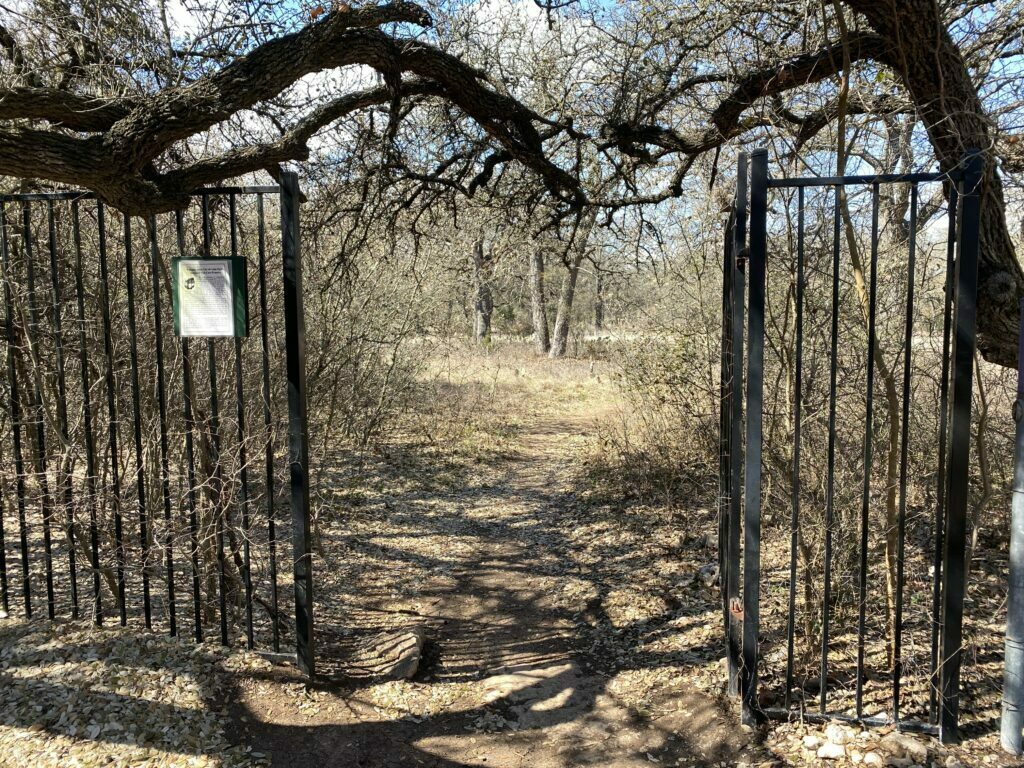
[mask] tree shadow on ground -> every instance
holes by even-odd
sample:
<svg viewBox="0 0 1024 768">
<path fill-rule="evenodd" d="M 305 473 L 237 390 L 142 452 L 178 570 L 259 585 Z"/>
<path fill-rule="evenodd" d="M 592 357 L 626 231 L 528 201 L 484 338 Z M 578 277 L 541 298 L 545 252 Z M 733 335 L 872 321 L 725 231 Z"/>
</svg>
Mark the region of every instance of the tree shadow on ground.
<svg viewBox="0 0 1024 768">
<path fill-rule="evenodd" d="M 275 765 L 444 766 L 651 765 L 713 765 L 766 755 L 751 745 L 720 698 L 689 687 L 679 671 L 705 667 L 721 654 L 717 646 L 706 643 L 673 648 L 667 638 L 718 622 L 717 593 L 677 581 L 678 572 L 657 573 L 662 561 L 680 554 L 650 537 L 653 521 L 593 509 L 580 498 L 580 489 L 541 459 L 519 459 L 466 478 L 458 489 L 439 492 L 435 484 L 410 484 L 365 498 L 339 522 L 321 521 L 322 570 L 332 574 L 316 595 L 322 669 L 332 681 L 316 690 L 316 715 L 306 719 L 279 693 L 300 680 L 283 672 L 242 680 L 240 700 L 233 708 L 238 737 L 273 755 Z M 433 713 L 381 714 L 371 680 L 363 680 L 346 665 L 351 653 L 376 632 L 424 624 L 432 643 L 427 666 L 408 687 L 427 700 L 432 689 L 460 689 L 453 702 Z M 650 574 L 652 583 L 642 591 L 662 607 L 632 616 L 609 599 L 631 586 L 629 574 Z M 655 694 L 639 704 L 615 688 L 650 673 L 665 676 Z M 598 530 L 585 546 L 569 532 L 588 525 Z M 558 591 L 569 584 L 580 593 L 575 600 L 560 599 Z M 414 596 L 396 595 L 395 584 L 415 584 Z M 693 552 L 687 559 L 712 557 L 709 552 Z M 616 532 L 631 527 L 624 543 Z"/>
</svg>

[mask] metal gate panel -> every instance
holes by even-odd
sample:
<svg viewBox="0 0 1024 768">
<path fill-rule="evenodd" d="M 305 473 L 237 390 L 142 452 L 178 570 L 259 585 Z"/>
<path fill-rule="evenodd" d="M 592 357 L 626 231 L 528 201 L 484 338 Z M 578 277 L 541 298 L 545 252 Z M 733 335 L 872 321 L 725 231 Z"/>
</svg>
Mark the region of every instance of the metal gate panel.
<svg viewBox="0 0 1024 768">
<path fill-rule="evenodd" d="M 18 601 L 26 618 L 45 606 L 48 617 L 88 614 L 97 625 L 113 613 L 121 625 L 163 626 L 175 636 L 185 622 L 197 642 L 212 632 L 222 642 L 281 651 L 280 581 L 290 575 L 295 593 L 294 633 L 298 664 L 312 678 L 314 671 L 308 445 L 297 177 L 285 172 L 280 186 L 197 189 L 195 206 L 142 220 L 111 211 L 87 191 L 0 196 L 0 259 L 2 263 L 6 376 L 0 392 L 9 440 L 0 444 L 0 603 L 8 613 Z M 258 308 L 259 326 L 249 339 L 167 339 L 169 256 L 246 255 L 256 274 L 250 306 Z M 267 227 L 265 202 L 279 199 L 281 272 L 268 269 L 267 260 L 278 242 L 274 227 Z M 291 525 L 290 572 L 279 574 L 280 525 Z M 290 519 L 280 519 L 281 506 L 290 509 Z M 16 528 L 4 524 L 10 509 Z M 286 473 L 290 494 L 282 495 Z"/>
<path fill-rule="evenodd" d="M 971 151 L 954 172 L 808 178 L 769 178 L 767 150 L 740 156 L 735 199 L 726 234 L 722 309 L 719 535 L 722 603 L 730 693 L 740 697 L 743 722 L 798 716 L 811 720 L 847 719 L 868 724 L 894 723 L 903 728 L 937 732 L 947 743 L 958 739 L 961 646 L 966 578 L 966 549 L 972 382 L 975 347 L 981 153 Z M 915 719 L 902 715 L 905 566 L 908 505 L 908 459 L 916 266 L 918 258 L 919 184 L 945 183 L 949 203 L 939 394 L 937 478 L 933 508 L 933 563 L 930 674 L 927 719 Z M 881 190 L 891 184 L 910 184 L 905 264 L 907 269 L 906 312 L 902 322 L 903 359 L 900 371 L 893 362 L 891 377 L 901 389 L 899 471 L 895 492 L 897 503 L 894 616 L 891 643 L 888 714 L 866 715 L 866 639 L 869 633 L 869 537 L 872 490 L 875 356 L 878 342 L 879 216 Z M 796 198 L 794 358 L 789 526 L 783 706 L 761 705 L 758 677 L 765 663 L 761 646 L 763 480 L 766 289 L 774 255 L 769 252 L 769 190 L 780 190 Z M 833 710 L 829 700 L 835 633 L 832 614 L 837 526 L 838 391 L 840 387 L 840 275 L 844 221 L 840 208 L 850 187 L 870 193 L 870 237 L 863 319 L 866 346 L 864 426 L 856 520 L 856 584 L 840 586 L 855 595 L 855 660 L 852 713 Z M 805 306 L 808 269 L 830 275 L 828 357 L 827 436 L 824 453 L 820 642 L 816 711 L 793 708 L 798 540 L 803 522 L 801 504 L 802 412 L 805 390 Z M 809 262 L 805 237 L 808 195 L 823 193 L 832 196 L 830 269 Z M 749 239 L 745 223 L 748 204 L 750 213 Z M 846 226 L 853 227 L 848 208 Z"/>
</svg>

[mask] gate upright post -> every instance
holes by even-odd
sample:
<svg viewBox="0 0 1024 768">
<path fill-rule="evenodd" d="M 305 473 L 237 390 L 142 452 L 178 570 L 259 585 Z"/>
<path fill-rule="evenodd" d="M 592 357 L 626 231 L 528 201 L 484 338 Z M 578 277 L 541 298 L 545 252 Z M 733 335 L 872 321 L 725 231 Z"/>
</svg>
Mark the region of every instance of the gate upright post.
<svg viewBox="0 0 1024 768">
<path fill-rule="evenodd" d="M 732 372 L 730 401 L 731 413 L 729 421 L 730 493 L 726 533 L 726 546 L 724 581 L 728 611 L 727 640 L 727 659 L 728 691 L 731 696 L 739 695 L 740 650 L 742 630 L 739 609 L 740 547 L 741 513 L 742 457 L 743 401 L 745 276 L 741 264 L 746 244 L 747 192 L 748 155 L 740 152 L 738 162 L 734 228 L 731 233 L 731 247 L 728 268 L 731 272 L 731 368 Z"/>
<path fill-rule="evenodd" d="M 315 675 L 315 663 L 313 615 L 313 588 L 310 520 L 308 424 L 305 379 L 305 329 L 303 303 L 299 215 L 300 194 L 297 175 L 293 172 L 283 172 L 280 179 L 281 201 L 286 358 L 289 420 L 289 455 L 290 503 L 292 518 L 295 603 L 295 624 L 298 667 L 312 680 Z"/>
<path fill-rule="evenodd" d="M 720 419 L 719 446 L 720 453 L 718 558 L 720 595 L 723 609 L 723 629 L 726 639 L 727 657 L 730 620 L 727 571 L 728 567 L 727 551 L 730 500 L 734 490 L 731 486 L 731 464 L 733 460 L 730 452 L 732 378 L 734 374 L 732 367 L 732 288 L 733 268 L 732 233 L 735 226 L 735 207 L 729 215 L 724 238 L 723 269 L 719 415 Z"/>
<path fill-rule="evenodd" d="M 966 533 L 971 435 L 972 382 L 976 336 L 976 311 L 980 214 L 980 187 L 984 158 L 978 150 L 970 150 L 962 163 L 961 221 L 958 230 L 959 237 L 956 270 L 952 397 L 948 473 L 948 503 L 945 520 L 939 676 L 939 730 L 942 743 L 958 742 L 959 697 L 963 612 L 966 583 Z"/>
<path fill-rule="evenodd" d="M 747 397 L 744 512 L 743 625 L 742 666 L 741 673 L 742 719 L 745 724 L 756 725 L 759 709 L 757 700 L 758 662 L 760 556 L 761 476 L 763 403 L 764 319 L 767 237 L 768 159 L 767 149 L 757 149 L 751 156 L 750 250 L 748 263 L 749 293 Z"/>
</svg>

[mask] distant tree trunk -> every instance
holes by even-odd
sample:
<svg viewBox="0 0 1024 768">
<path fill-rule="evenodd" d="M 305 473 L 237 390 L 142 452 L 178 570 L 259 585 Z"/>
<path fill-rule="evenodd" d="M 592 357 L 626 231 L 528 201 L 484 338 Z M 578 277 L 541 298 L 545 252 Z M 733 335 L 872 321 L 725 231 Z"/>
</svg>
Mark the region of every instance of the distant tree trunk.
<svg viewBox="0 0 1024 768">
<path fill-rule="evenodd" d="M 485 254 L 483 239 L 475 241 L 473 248 L 473 269 L 475 292 L 475 303 L 474 337 L 477 342 L 483 343 L 490 340 L 491 330 L 491 320 L 493 309 L 493 300 L 490 283 L 490 257 Z"/>
<path fill-rule="evenodd" d="M 536 351 L 540 354 L 547 354 L 550 349 L 550 340 L 548 322 L 546 299 L 544 287 L 544 250 L 538 247 L 532 250 L 530 254 L 530 286 L 533 338 Z"/>
<path fill-rule="evenodd" d="M 551 358 L 561 358 L 566 354 L 572 308 L 579 269 L 582 257 L 574 257 L 571 263 L 567 264 L 567 270 L 562 282 L 552 340 L 549 354 Z"/>
<path fill-rule="evenodd" d="M 574 296 L 580 266 L 585 255 L 590 233 L 595 222 L 595 215 L 591 212 L 580 224 L 565 263 L 567 271 L 562 282 L 549 355 L 553 358 L 561 358 L 566 354 Z"/>
<path fill-rule="evenodd" d="M 594 329 L 597 334 L 603 332 L 605 310 L 603 289 L 604 285 L 603 272 L 595 264 L 596 278 L 595 294 L 594 317 Z"/>
</svg>

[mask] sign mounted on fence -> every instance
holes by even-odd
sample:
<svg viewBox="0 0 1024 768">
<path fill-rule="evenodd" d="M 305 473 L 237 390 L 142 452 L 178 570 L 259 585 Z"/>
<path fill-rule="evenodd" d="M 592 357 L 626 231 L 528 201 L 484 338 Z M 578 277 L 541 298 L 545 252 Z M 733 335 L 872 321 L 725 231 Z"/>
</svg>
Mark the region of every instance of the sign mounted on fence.
<svg viewBox="0 0 1024 768">
<path fill-rule="evenodd" d="M 180 337 L 244 337 L 248 335 L 248 293 L 246 259 L 241 257 L 224 258 L 172 258 L 172 291 L 175 334 Z"/>
</svg>

